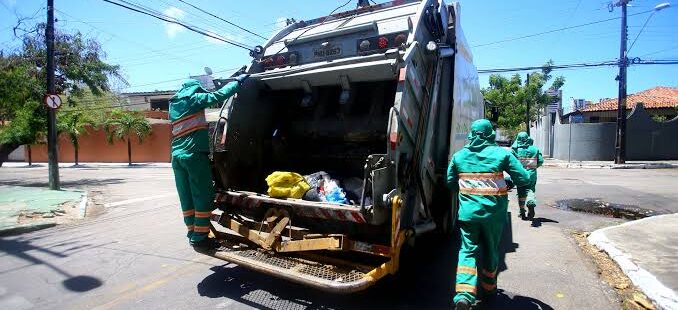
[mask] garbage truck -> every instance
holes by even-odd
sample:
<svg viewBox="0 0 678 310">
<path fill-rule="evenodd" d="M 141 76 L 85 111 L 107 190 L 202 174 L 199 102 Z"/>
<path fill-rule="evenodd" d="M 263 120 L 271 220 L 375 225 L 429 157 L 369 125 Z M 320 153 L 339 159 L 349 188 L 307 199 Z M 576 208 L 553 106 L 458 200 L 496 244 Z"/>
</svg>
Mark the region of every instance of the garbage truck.
<svg viewBox="0 0 678 310">
<path fill-rule="evenodd" d="M 408 1 L 402 0 L 366 6 L 306 21 L 293 21 L 251 52 L 252 62 L 240 71 L 251 75 L 237 96 L 225 102 L 219 111 L 209 116 L 212 147 L 211 155 L 216 195 L 210 234 L 221 242 L 221 248 L 205 254 L 269 275 L 330 292 L 347 293 L 364 290 L 381 279 L 398 271 L 403 245 L 438 232 L 450 231 L 455 223 L 457 198 L 445 185 L 447 164 L 453 153 L 463 147 L 472 120 L 484 117 L 484 104 L 470 50 L 462 30 L 459 3 L 446 4 L 443 0 Z M 322 174 L 334 181 L 346 196 L 344 201 L 290 197 L 273 197 L 267 194 L 266 177 L 277 170 L 306 176 Z M 217 86 L 229 80 L 214 80 Z M 310 182 L 311 191 L 319 188 Z"/>
</svg>

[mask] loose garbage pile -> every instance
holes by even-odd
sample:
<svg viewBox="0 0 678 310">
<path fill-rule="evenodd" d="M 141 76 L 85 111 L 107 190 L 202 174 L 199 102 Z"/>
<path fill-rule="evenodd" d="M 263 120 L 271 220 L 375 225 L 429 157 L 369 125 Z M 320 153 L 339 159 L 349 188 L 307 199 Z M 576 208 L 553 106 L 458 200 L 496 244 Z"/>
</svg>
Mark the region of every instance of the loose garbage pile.
<svg viewBox="0 0 678 310">
<path fill-rule="evenodd" d="M 266 179 L 268 187 L 268 196 L 275 198 L 292 198 L 318 202 L 326 202 L 358 206 L 362 195 L 363 183 L 362 179 L 355 177 L 347 178 L 340 180 L 333 178 L 327 173 L 322 171 L 303 176 L 297 173 L 277 171 L 269 175 Z M 368 198 L 366 204 L 372 203 Z"/>
</svg>

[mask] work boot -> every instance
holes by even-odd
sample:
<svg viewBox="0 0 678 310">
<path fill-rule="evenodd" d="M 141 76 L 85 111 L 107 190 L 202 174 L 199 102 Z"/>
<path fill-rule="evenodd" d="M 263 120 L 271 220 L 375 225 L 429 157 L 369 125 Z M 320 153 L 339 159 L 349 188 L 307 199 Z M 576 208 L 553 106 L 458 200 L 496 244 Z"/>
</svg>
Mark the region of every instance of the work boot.
<svg viewBox="0 0 678 310">
<path fill-rule="evenodd" d="M 530 220 L 534 218 L 535 214 L 535 206 L 533 205 L 528 205 L 528 212 L 527 216 Z"/>
<path fill-rule="evenodd" d="M 466 299 L 462 298 L 455 303 L 455 309 L 458 310 L 469 310 L 471 307 L 470 303 Z"/>
<path fill-rule="evenodd" d="M 527 219 L 526 218 L 525 208 L 521 207 L 519 213 L 519 217 L 523 220 Z"/>
<path fill-rule="evenodd" d="M 202 240 L 197 242 L 190 242 L 191 246 L 193 247 L 195 251 L 200 252 L 206 252 L 217 249 L 222 246 L 221 245 L 219 241 L 217 239 L 213 238 L 206 238 Z"/>
</svg>

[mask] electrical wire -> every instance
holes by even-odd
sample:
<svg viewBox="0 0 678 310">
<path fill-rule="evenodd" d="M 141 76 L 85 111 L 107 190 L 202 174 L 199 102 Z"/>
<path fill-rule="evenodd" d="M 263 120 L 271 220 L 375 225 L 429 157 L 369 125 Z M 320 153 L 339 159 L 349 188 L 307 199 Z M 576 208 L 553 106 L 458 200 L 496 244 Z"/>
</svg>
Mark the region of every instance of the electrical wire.
<svg viewBox="0 0 678 310">
<path fill-rule="evenodd" d="M 196 27 L 177 20 L 171 18 L 163 14 L 162 15 L 136 8 L 132 7 L 134 4 L 121 0 L 120 1 L 125 3 L 121 3 L 110 0 L 101 0 L 103 1 L 120 7 L 158 19 L 163 21 L 181 26 L 188 30 L 202 35 L 208 37 L 242 48 L 246 50 L 251 51 L 252 49 L 244 44 L 239 42 L 221 37 L 213 34 L 208 31 L 202 30 Z"/>
<path fill-rule="evenodd" d="M 619 66 L 619 63 L 616 59 L 612 61 L 607 61 L 595 63 L 580 63 L 559 65 L 518 67 L 512 68 L 479 69 L 478 74 L 499 73 L 503 73 L 524 71 L 539 70 L 546 68 L 553 70 L 573 69 L 580 68 Z M 629 62 L 628 65 L 673 65 L 678 64 L 678 60 L 642 60 L 638 59 Z"/>
<path fill-rule="evenodd" d="M 177 0 L 180 2 L 192 7 L 197 10 L 202 12 L 208 15 L 218 19 L 228 24 L 246 32 L 256 36 L 265 40 L 267 40 L 267 38 L 260 35 L 256 33 L 238 25 L 218 16 L 215 15 L 196 6 L 192 4 L 182 0 Z"/>
<path fill-rule="evenodd" d="M 474 48 L 487 46 L 519 40 L 534 37 L 552 33 L 573 29 L 584 27 L 620 19 L 622 17 L 614 17 L 606 19 L 600 20 L 577 25 L 564 27 L 550 30 L 531 34 L 510 38 L 500 40 L 481 44 L 476 45 L 472 46 Z M 649 13 L 655 10 L 649 10 L 640 12 L 627 15 L 632 16 L 644 14 Z"/>
</svg>

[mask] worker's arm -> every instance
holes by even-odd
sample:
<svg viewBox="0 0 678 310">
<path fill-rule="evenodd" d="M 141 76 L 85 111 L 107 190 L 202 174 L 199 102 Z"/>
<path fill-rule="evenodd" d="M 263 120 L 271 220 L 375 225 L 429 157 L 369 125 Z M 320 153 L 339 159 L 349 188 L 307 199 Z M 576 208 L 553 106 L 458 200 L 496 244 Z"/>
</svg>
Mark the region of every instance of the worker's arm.
<svg viewBox="0 0 678 310">
<path fill-rule="evenodd" d="M 537 151 L 537 155 L 538 159 L 537 163 L 537 167 L 541 167 L 543 165 L 544 159 L 542 154 L 540 150 L 538 148 Z"/>
<path fill-rule="evenodd" d="M 458 177 L 457 179 L 458 173 L 456 167 L 454 163 L 454 156 L 450 161 L 447 171 L 446 181 L 447 187 L 454 190 L 458 190 Z"/>
<path fill-rule="evenodd" d="M 193 95 L 193 101 L 197 109 L 204 109 L 217 103 L 221 103 L 236 93 L 240 88 L 240 83 L 236 81 L 232 81 L 217 91 L 208 93 L 197 93 Z"/>
<path fill-rule="evenodd" d="M 524 168 L 520 161 L 516 157 L 511 154 L 507 154 L 505 162 L 506 166 L 505 167 L 505 171 L 510 175 L 513 182 L 516 187 L 521 187 L 526 186 L 530 184 L 530 180 L 528 172 Z"/>
</svg>

